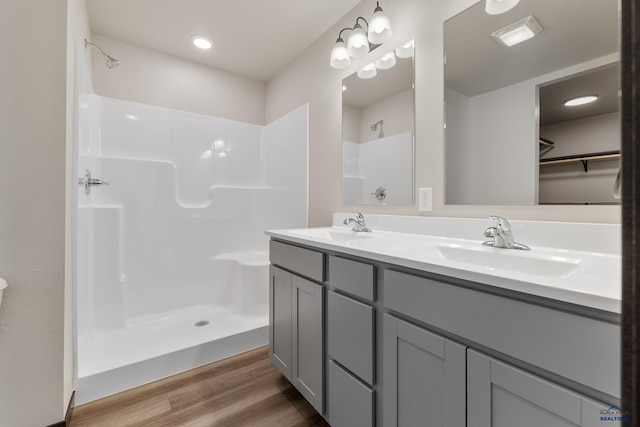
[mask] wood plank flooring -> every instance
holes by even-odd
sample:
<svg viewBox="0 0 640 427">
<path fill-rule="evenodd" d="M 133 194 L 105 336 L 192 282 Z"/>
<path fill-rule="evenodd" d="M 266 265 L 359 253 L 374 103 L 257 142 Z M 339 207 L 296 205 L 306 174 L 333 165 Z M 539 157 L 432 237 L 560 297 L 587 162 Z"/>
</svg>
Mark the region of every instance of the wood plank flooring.
<svg viewBox="0 0 640 427">
<path fill-rule="evenodd" d="M 73 413 L 70 427 L 123 427 L 127 426 L 182 427 L 228 426 L 301 427 L 305 426 L 322 427 L 329 426 L 324 420 L 273 365 L 268 358 L 268 347 L 265 346 L 239 355 L 76 407 Z"/>
</svg>

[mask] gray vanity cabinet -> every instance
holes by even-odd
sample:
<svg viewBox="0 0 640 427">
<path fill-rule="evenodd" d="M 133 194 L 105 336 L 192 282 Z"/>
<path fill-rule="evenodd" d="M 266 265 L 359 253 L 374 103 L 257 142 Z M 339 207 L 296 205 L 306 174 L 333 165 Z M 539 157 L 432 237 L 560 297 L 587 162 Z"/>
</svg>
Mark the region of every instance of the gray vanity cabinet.
<svg viewBox="0 0 640 427">
<path fill-rule="evenodd" d="M 384 353 L 383 378 L 384 389 L 383 404 L 383 427 L 428 426 L 464 427 L 466 410 L 466 347 L 385 313 L 383 317 L 383 349 Z"/>
<path fill-rule="evenodd" d="M 375 309 L 373 305 L 375 297 L 375 269 L 373 265 L 331 255 L 328 264 L 328 282 L 330 289 L 327 293 L 327 334 L 328 376 L 327 380 L 328 394 L 328 419 L 332 427 L 372 426 L 374 418 L 375 384 Z"/>
<path fill-rule="evenodd" d="M 292 341 L 292 281 L 291 274 L 276 267 L 270 266 L 270 273 L 269 298 L 269 357 L 273 364 L 291 381 Z"/>
<path fill-rule="evenodd" d="M 607 410 L 607 405 L 595 402 L 536 376 L 511 366 L 473 350 L 468 350 L 467 361 L 467 427 L 504 427 L 575 426 L 592 427 L 606 425 L 620 426 L 620 422 L 600 420 Z"/>
<path fill-rule="evenodd" d="M 273 265 L 270 268 L 269 307 L 270 324 L 269 329 L 269 356 L 271 360 L 319 413 L 323 413 L 324 401 L 324 335 L 323 330 L 324 286 Z M 291 269 L 297 273 L 296 262 L 302 260 L 302 271 L 307 277 L 312 276 L 321 281 L 324 274 L 324 254 L 275 242 L 271 243 L 272 263 Z"/>
</svg>

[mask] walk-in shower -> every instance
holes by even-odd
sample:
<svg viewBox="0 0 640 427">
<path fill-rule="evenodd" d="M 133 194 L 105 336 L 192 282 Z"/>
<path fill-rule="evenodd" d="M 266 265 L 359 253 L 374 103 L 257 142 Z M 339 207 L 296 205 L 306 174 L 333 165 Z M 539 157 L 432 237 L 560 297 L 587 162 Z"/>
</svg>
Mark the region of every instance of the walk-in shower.
<svg viewBox="0 0 640 427">
<path fill-rule="evenodd" d="M 303 106 L 267 126 L 261 126 L 86 94 L 79 96 L 78 173 L 76 228 L 77 403 L 81 403 L 267 343 L 268 303 L 268 242 L 263 230 L 273 228 L 303 227 L 307 225 L 307 106 Z"/>
</svg>

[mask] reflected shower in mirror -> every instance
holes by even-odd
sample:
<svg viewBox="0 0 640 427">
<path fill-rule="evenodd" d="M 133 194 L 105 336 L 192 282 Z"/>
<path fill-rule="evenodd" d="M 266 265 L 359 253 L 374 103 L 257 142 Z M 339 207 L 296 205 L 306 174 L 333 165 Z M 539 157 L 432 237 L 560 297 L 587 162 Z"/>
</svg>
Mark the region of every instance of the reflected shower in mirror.
<svg viewBox="0 0 640 427">
<path fill-rule="evenodd" d="M 413 41 L 410 41 L 353 74 L 343 80 L 342 113 L 343 132 L 342 153 L 342 200 L 344 205 L 406 205 L 413 204 L 414 183 L 414 92 Z"/>
<path fill-rule="evenodd" d="M 522 0 L 512 9 L 501 15 L 488 15 L 482 1 L 444 22 L 445 79 L 445 204 L 499 205 L 570 204 L 611 203 L 617 165 L 611 166 L 616 160 L 601 160 L 594 157 L 585 163 L 579 158 L 619 150 L 620 137 L 608 131 L 618 118 L 618 112 L 605 109 L 594 113 L 552 119 L 552 109 L 559 108 L 576 114 L 611 101 L 617 105 L 619 82 L 617 67 L 619 57 L 618 0 Z M 594 94 L 604 90 L 591 84 L 600 79 L 614 95 L 601 95 L 592 106 L 565 107 L 563 103 L 571 97 Z M 504 37 L 516 23 L 538 33 L 520 43 L 513 44 Z M 568 128 L 578 129 L 592 137 L 599 133 L 600 137 L 588 142 L 576 133 L 569 137 Z M 607 197 L 591 190 L 595 187 L 608 188 Z M 549 158 L 565 162 L 552 164 Z M 588 78 L 593 71 L 598 77 Z"/>
</svg>

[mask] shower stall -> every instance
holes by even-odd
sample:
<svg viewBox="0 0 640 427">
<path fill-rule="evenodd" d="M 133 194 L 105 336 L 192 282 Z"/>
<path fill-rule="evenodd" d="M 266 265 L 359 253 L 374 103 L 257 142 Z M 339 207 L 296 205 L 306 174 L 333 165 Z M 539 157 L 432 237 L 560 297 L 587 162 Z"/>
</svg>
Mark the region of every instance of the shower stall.
<svg viewBox="0 0 640 427">
<path fill-rule="evenodd" d="M 75 249 L 77 376 L 75 401 L 79 404 L 268 343 L 268 242 L 263 230 L 307 226 L 307 176 L 308 108 L 306 104 L 267 126 L 256 125 L 81 93 L 78 102 L 77 156 L 75 169 L 78 173 Z"/>
</svg>

